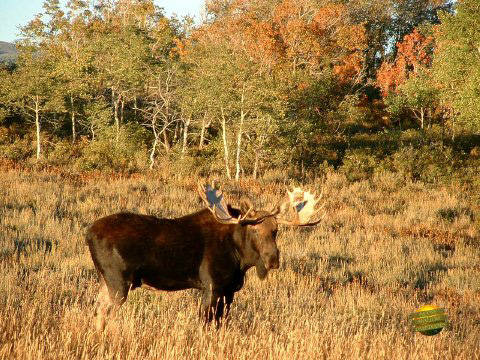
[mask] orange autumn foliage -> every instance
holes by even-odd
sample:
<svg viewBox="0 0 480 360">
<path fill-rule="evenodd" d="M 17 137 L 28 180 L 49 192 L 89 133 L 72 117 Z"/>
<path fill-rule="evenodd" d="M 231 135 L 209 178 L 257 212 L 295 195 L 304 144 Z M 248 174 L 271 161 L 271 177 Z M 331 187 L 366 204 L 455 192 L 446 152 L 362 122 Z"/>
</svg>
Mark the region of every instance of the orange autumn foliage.
<svg viewBox="0 0 480 360">
<path fill-rule="evenodd" d="M 216 1 L 209 2 L 209 9 L 215 12 L 214 20 L 203 25 L 194 32 L 192 44 L 222 44 L 230 49 L 233 53 L 245 56 L 253 62 L 270 71 L 274 69 L 296 73 L 300 68 L 312 74 L 331 67 L 341 81 L 355 81 L 363 68 L 364 60 L 363 51 L 366 47 L 367 42 L 364 25 L 354 23 L 349 16 L 345 5 L 327 1 L 321 6 L 306 0 L 284 0 L 277 3 L 273 2 L 268 3 L 256 0 L 235 0 L 228 3 Z M 178 54 L 189 50 L 187 46 L 178 44 Z"/>
<path fill-rule="evenodd" d="M 397 56 L 394 62 L 384 62 L 381 66 L 377 74 L 377 84 L 381 90 L 384 97 L 393 92 L 413 74 L 417 73 L 420 67 L 429 67 L 432 62 L 431 51 L 433 44 L 433 37 L 423 35 L 416 29 L 410 34 L 405 36 L 403 41 L 397 44 Z"/>
</svg>

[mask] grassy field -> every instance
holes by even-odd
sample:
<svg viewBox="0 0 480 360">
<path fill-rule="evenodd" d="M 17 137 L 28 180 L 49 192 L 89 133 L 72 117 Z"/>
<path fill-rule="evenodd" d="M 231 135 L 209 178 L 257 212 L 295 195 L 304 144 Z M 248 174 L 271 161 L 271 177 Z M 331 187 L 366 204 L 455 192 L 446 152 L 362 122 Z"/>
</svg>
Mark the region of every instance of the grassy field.
<svg viewBox="0 0 480 360">
<path fill-rule="evenodd" d="M 132 292 L 128 300 L 103 333 L 95 332 L 92 319 L 98 286 L 98 279 L 84 241 L 85 228 L 99 217 L 122 210 L 126 210 L 164 217 L 179 216 L 201 208 L 202 204 L 196 193 L 196 179 L 150 174 L 126 177 L 102 175 L 90 176 L 3 170 L 0 179 L 0 359 L 353 359 L 480 359 L 480 215 L 478 205 L 464 189 L 411 183 L 393 175 L 378 176 L 369 181 L 350 183 L 341 175 L 332 173 L 317 183 L 307 184 L 308 189 L 324 188 L 325 216 L 322 224 L 312 229 L 281 228 L 278 241 L 281 254 L 281 269 L 272 271 L 265 281 L 257 280 L 254 269 L 247 273 L 246 286 L 236 295 L 229 325 L 217 331 L 213 328 L 204 329 L 197 317 L 199 294 L 195 290 L 157 293 L 141 289 Z M 222 186 L 233 202 L 243 195 L 249 196 L 258 206 L 266 208 L 280 200 L 285 188 L 279 173 L 269 180 L 249 181 Z M 439 334 L 430 338 L 413 332 L 408 322 L 407 315 L 423 304 L 434 304 L 446 308 L 450 324 Z"/>
</svg>

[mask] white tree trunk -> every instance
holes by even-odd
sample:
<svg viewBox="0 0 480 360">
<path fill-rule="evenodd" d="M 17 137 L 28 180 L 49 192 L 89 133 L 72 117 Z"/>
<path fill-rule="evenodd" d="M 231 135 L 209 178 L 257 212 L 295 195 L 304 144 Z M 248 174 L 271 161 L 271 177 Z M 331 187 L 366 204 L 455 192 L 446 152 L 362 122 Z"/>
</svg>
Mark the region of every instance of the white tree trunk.
<svg viewBox="0 0 480 360">
<path fill-rule="evenodd" d="M 155 157 L 156 149 L 158 144 L 158 140 L 159 136 L 157 131 L 156 128 L 156 118 L 155 115 L 152 119 L 152 131 L 154 136 L 154 140 L 152 146 L 152 148 L 150 152 L 150 164 L 149 168 L 150 170 L 153 169 L 155 162 Z"/>
<path fill-rule="evenodd" d="M 116 98 L 116 95 L 114 90 L 113 88 L 111 89 L 112 93 L 112 99 L 114 110 L 114 117 L 116 132 L 116 141 L 118 144 L 119 138 L 120 128 L 119 109 L 119 98 Z"/>
<path fill-rule="evenodd" d="M 207 116 L 207 112 L 206 111 L 202 120 L 202 126 L 200 134 L 199 145 L 198 149 L 201 150 L 203 149 L 204 144 L 205 140 L 205 136 L 206 130 L 210 125 L 211 121 L 206 121 Z"/>
<path fill-rule="evenodd" d="M 120 101 L 121 102 L 120 115 L 120 122 L 123 123 L 124 123 L 124 109 L 125 101 L 123 97 L 122 97 Z"/>
<path fill-rule="evenodd" d="M 37 95 L 35 103 L 35 115 L 36 135 L 36 159 L 39 160 L 41 155 L 41 141 L 40 126 L 40 122 L 39 111 L 40 113 L 39 106 L 39 98 Z"/>
<path fill-rule="evenodd" d="M 173 144 L 176 144 L 177 143 L 178 135 L 180 131 L 180 123 L 181 122 L 177 121 L 175 123 L 175 128 L 173 136 Z"/>
<path fill-rule="evenodd" d="M 185 154 L 187 148 L 188 134 L 189 124 L 190 126 L 191 119 L 189 116 L 184 122 L 183 136 L 182 155 Z"/>
<path fill-rule="evenodd" d="M 170 150 L 170 145 L 167 133 L 166 126 L 165 126 L 163 130 L 163 141 L 162 143 L 164 147 L 166 152 L 168 153 Z"/>
<path fill-rule="evenodd" d="M 240 176 L 240 170 L 241 172 L 240 165 L 240 164 L 241 142 L 243 134 L 243 126 L 245 117 L 244 106 L 244 91 L 242 92 L 241 103 L 241 107 L 240 122 L 237 137 L 236 162 L 235 160 L 236 165 L 236 169 L 235 180 L 238 181 Z"/>
<path fill-rule="evenodd" d="M 245 115 L 245 114 L 242 108 L 241 112 L 239 128 L 237 136 L 237 140 L 236 159 L 236 169 L 235 180 L 238 181 L 240 176 L 240 159 L 241 147 L 241 143 L 243 132 L 243 126 Z"/>
<path fill-rule="evenodd" d="M 156 149 L 158 142 L 158 137 L 156 136 L 155 135 L 154 140 L 152 146 L 152 148 L 150 154 L 150 164 L 149 168 L 150 170 L 153 169 L 155 162 L 155 155 Z"/>
<path fill-rule="evenodd" d="M 76 127 L 75 118 L 74 103 L 73 96 L 70 96 L 71 106 L 71 113 L 72 131 L 72 143 L 75 143 L 76 141 Z"/>
<path fill-rule="evenodd" d="M 226 121 L 225 119 L 223 107 L 221 108 L 222 118 L 222 135 L 224 150 L 224 156 L 226 172 L 228 179 L 231 179 L 231 175 L 229 167 L 229 154 L 227 141 L 226 130 Z"/>
<path fill-rule="evenodd" d="M 421 107 L 420 112 L 421 130 L 422 129 L 424 129 L 424 114 L 425 112 L 423 107 Z"/>
</svg>

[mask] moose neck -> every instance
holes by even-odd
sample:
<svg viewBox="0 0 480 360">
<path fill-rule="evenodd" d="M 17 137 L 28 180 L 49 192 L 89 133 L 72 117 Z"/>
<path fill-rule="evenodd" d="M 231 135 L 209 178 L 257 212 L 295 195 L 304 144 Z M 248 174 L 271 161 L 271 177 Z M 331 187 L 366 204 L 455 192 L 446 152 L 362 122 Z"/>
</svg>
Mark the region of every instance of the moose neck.
<svg viewBox="0 0 480 360">
<path fill-rule="evenodd" d="M 249 237 L 249 231 L 248 226 L 236 225 L 232 225 L 233 229 L 233 244 L 235 248 L 235 252 L 238 258 L 239 264 L 242 271 L 246 271 L 251 267 L 256 265 L 260 257 L 256 250 L 253 247 L 251 241 Z"/>
</svg>

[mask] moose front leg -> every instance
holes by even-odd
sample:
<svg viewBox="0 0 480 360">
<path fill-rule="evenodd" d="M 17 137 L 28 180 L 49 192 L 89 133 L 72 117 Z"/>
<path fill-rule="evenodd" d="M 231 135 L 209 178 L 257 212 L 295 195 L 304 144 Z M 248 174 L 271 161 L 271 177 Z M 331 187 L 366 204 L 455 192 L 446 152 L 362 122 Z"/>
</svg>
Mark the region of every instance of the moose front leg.
<svg viewBox="0 0 480 360">
<path fill-rule="evenodd" d="M 233 296 L 225 296 L 224 291 L 212 290 L 204 290 L 202 298 L 202 303 L 200 311 L 200 316 L 204 318 L 205 324 L 210 323 L 214 318 L 218 329 L 220 325 L 220 321 L 223 316 L 225 311 L 225 307 L 227 308 L 227 315 L 229 310 L 231 302 L 233 301 Z"/>
<path fill-rule="evenodd" d="M 230 312 L 231 305 L 233 301 L 234 297 L 234 292 L 227 292 L 224 297 L 225 301 L 225 312 L 224 316 L 227 320 Z"/>
</svg>

